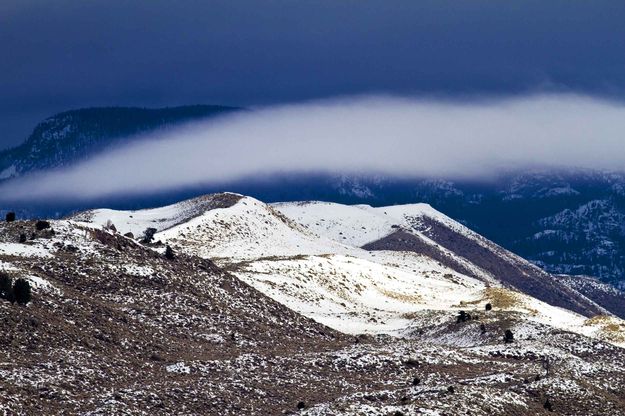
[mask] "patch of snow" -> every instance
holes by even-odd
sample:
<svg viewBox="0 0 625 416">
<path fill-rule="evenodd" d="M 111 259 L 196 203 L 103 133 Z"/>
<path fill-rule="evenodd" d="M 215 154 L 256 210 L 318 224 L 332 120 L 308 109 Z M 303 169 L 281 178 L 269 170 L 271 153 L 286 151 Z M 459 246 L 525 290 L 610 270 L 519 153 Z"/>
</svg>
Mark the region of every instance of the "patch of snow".
<svg viewBox="0 0 625 416">
<path fill-rule="evenodd" d="M 143 266 L 135 264 L 123 264 L 123 269 L 126 274 L 139 277 L 145 277 L 153 275 L 155 273 L 154 269 L 149 266 Z"/>
<path fill-rule="evenodd" d="M 166 366 L 166 371 L 171 373 L 186 374 L 190 374 L 191 370 L 192 369 L 183 362 L 179 362 L 177 363 Z"/>
<path fill-rule="evenodd" d="M 49 282 L 45 279 L 38 276 L 32 275 L 27 275 L 22 277 L 27 280 L 28 280 L 32 287 L 36 290 L 40 290 L 46 292 L 50 292 L 55 293 L 61 295 L 61 290 L 56 287 Z"/>
<path fill-rule="evenodd" d="M 39 245 L 33 245 L 17 243 L 10 243 L 2 242 L 0 245 L 0 255 L 10 256 L 27 257 L 50 257 L 52 256 L 49 250 Z"/>
</svg>

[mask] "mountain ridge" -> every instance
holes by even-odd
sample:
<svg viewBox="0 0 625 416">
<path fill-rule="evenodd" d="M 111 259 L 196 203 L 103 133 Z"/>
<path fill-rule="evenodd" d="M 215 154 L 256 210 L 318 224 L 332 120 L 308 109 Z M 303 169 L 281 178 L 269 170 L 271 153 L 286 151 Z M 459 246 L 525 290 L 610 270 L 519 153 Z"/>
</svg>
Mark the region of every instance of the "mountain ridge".
<svg viewBox="0 0 625 416">
<path fill-rule="evenodd" d="M 386 207 L 350 206 L 319 202 L 280 203 L 269 206 L 253 198 L 228 193 L 205 196 L 160 209 L 132 211 L 97 210 L 71 217 L 77 220 L 88 220 L 100 225 L 112 221 L 119 231 L 137 233 L 146 228 L 153 227 L 157 229 L 155 237 L 191 254 L 209 258 L 224 258 L 231 262 L 247 262 L 265 258 L 307 255 L 319 256 L 328 253 L 354 255 L 353 249 L 411 251 L 431 257 L 457 272 L 484 282 L 503 282 L 505 286 L 528 293 L 548 303 L 570 309 L 590 317 L 611 309 L 612 313 L 625 317 L 625 296 L 618 290 L 615 301 L 599 307 L 586 296 L 559 281 L 557 277 L 549 274 L 476 234 L 425 204 Z M 164 210 L 169 211 L 182 204 L 205 200 L 225 198 L 231 203 L 212 208 L 202 214 L 185 217 L 185 221 L 164 219 Z M 335 223 L 340 234 L 328 235 L 310 222 L 302 219 L 302 212 L 306 212 L 305 218 L 317 218 L 316 223 Z M 358 230 L 362 236 L 350 238 L 349 243 L 344 246 L 347 230 Z M 248 247 L 247 239 L 259 241 L 256 246 L 232 252 L 228 247 Z M 386 243 L 399 233 L 403 233 L 393 244 Z M 409 239 L 416 239 L 421 242 L 415 247 Z M 456 267 L 459 258 L 465 265 Z M 204 240 L 200 230 L 208 233 Z M 270 245 L 266 246 L 261 240 L 267 240 Z M 282 227 L 282 234 L 274 234 Z M 237 233 L 232 228 L 236 223 Z M 190 232 L 193 238 L 186 237 Z"/>
<path fill-rule="evenodd" d="M 7 179 L 37 170 L 52 169 L 68 165 L 79 161 L 133 136 L 173 125 L 217 116 L 240 110 L 242 108 L 214 105 L 189 105 L 185 106 L 159 108 L 127 107 L 94 107 L 65 111 L 47 118 L 37 125 L 29 136 L 21 145 L 0 151 L 0 179 Z"/>
<path fill-rule="evenodd" d="M 0 412 L 11 414 L 115 414 L 324 415 L 451 413 L 462 415 L 536 415 L 549 403 L 556 414 L 625 415 L 625 322 L 607 312 L 588 317 L 544 302 L 502 283 L 501 277 L 437 242 L 434 228 L 418 226 L 426 216 L 473 240 L 466 228 L 425 204 L 379 208 L 322 203 L 267 204 L 238 193 L 207 195 L 160 208 L 138 211 L 95 210 L 45 224 L 24 220 L 0 223 L 0 269 L 11 277 L 25 279 L 32 285 L 32 301 L 24 306 L 0 300 Z M 431 251 L 369 250 L 361 248 L 401 229 L 418 239 Z M 430 256 L 430 251 L 454 258 L 476 277 L 461 273 Z M 141 229 L 157 227 L 152 243 L 142 241 Z M 514 256 L 495 250 L 501 261 L 516 261 Z M 472 240 L 474 244 L 490 245 L 486 241 Z"/>
</svg>

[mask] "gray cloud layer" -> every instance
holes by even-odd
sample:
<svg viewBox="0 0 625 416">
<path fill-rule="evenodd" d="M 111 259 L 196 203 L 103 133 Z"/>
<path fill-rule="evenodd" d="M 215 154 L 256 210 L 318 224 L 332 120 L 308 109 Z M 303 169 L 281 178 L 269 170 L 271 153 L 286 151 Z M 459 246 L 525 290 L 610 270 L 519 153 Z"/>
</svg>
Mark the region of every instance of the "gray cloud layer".
<svg viewBox="0 0 625 416">
<path fill-rule="evenodd" d="M 217 184 L 259 174 L 320 172 L 371 173 L 405 176 L 485 177 L 505 168 L 517 168 L 531 165 L 612 169 L 625 168 L 625 106 L 576 95 L 537 95 L 521 98 L 463 103 L 383 97 L 363 97 L 266 108 L 213 121 L 198 123 L 149 137 L 106 153 L 67 169 L 28 176 L 0 186 L 0 194 L 4 200 L 21 200 L 54 198 L 87 199 L 111 195 L 156 192 L 203 184 Z"/>
<path fill-rule="evenodd" d="M 0 11 L 0 149 L 24 141 L 36 123 L 57 112 L 79 107 L 124 105 L 156 107 L 187 104 L 264 105 L 343 95 L 368 93 L 465 95 L 486 93 L 506 95 L 546 89 L 625 98 L 625 54 L 622 47 L 625 36 L 625 2 L 617 0 L 528 0 L 503 2 L 499 0 L 342 0 L 283 0 L 139 1 L 117 0 L 1 0 Z"/>
</svg>

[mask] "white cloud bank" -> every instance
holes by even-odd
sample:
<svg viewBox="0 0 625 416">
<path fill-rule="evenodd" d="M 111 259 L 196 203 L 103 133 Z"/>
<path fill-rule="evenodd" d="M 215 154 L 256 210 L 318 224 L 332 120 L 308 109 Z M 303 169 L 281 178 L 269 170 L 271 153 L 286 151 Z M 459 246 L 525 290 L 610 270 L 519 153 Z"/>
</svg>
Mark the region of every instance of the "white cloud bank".
<svg viewBox="0 0 625 416">
<path fill-rule="evenodd" d="M 336 100 L 261 109 L 229 116 L 222 119 L 197 123 L 147 137 L 63 170 L 38 173 L 8 182 L 0 187 L 0 200 L 21 200 L 53 198 L 86 199 L 118 194 L 148 193 L 204 184 L 217 184 L 260 174 L 321 172 L 386 174 L 396 176 L 414 176 L 477 177 L 490 175 L 503 168 L 518 168 L 530 165 L 614 169 L 625 169 L 625 105 L 574 95 L 536 95 L 512 99 L 458 102 L 377 97 Z"/>
</svg>

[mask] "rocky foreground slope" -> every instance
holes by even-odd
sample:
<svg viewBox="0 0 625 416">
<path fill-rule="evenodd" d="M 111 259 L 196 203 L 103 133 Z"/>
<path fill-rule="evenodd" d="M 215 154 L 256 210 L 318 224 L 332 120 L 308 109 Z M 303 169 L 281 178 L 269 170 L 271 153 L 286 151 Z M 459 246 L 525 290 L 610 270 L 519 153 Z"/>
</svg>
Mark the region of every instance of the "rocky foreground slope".
<svg viewBox="0 0 625 416">
<path fill-rule="evenodd" d="M 51 228 L 36 231 L 34 221 L 19 221 L 0 224 L 0 264 L 5 273 L 31 281 L 34 299 L 24 307 L 0 299 L 0 414 L 229 414 L 382 415 L 444 414 L 455 415 L 625 414 L 624 326 L 607 305 L 583 295 L 585 284 L 557 284 L 522 261 L 423 205 L 377 210 L 320 203 L 271 205 L 235 194 L 218 194 L 154 210 L 132 212 L 101 210 L 83 213 L 69 220 L 51 221 Z M 561 290 L 561 298 L 580 306 L 575 312 L 529 295 L 516 282 L 523 278 L 548 281 L 550 290 Z M 488 252 L 473 258 L 448 241 L 476 244 Z M 140 243 L 138 238 L 148 226 L 158 229 L 152 243 Z M 498 275 L 503 263 L 520 270 L 514 278 Z M 462 235 L 467 241 L 441 235 L 443 226 Z M 173 247 L 174 256 L 165 257 L 165 243 Z M 506 329 L 513 333 L 513 342 L 503 342 Z M 134 238 L 121 235 L 131 231 Z"/>
</svg>

